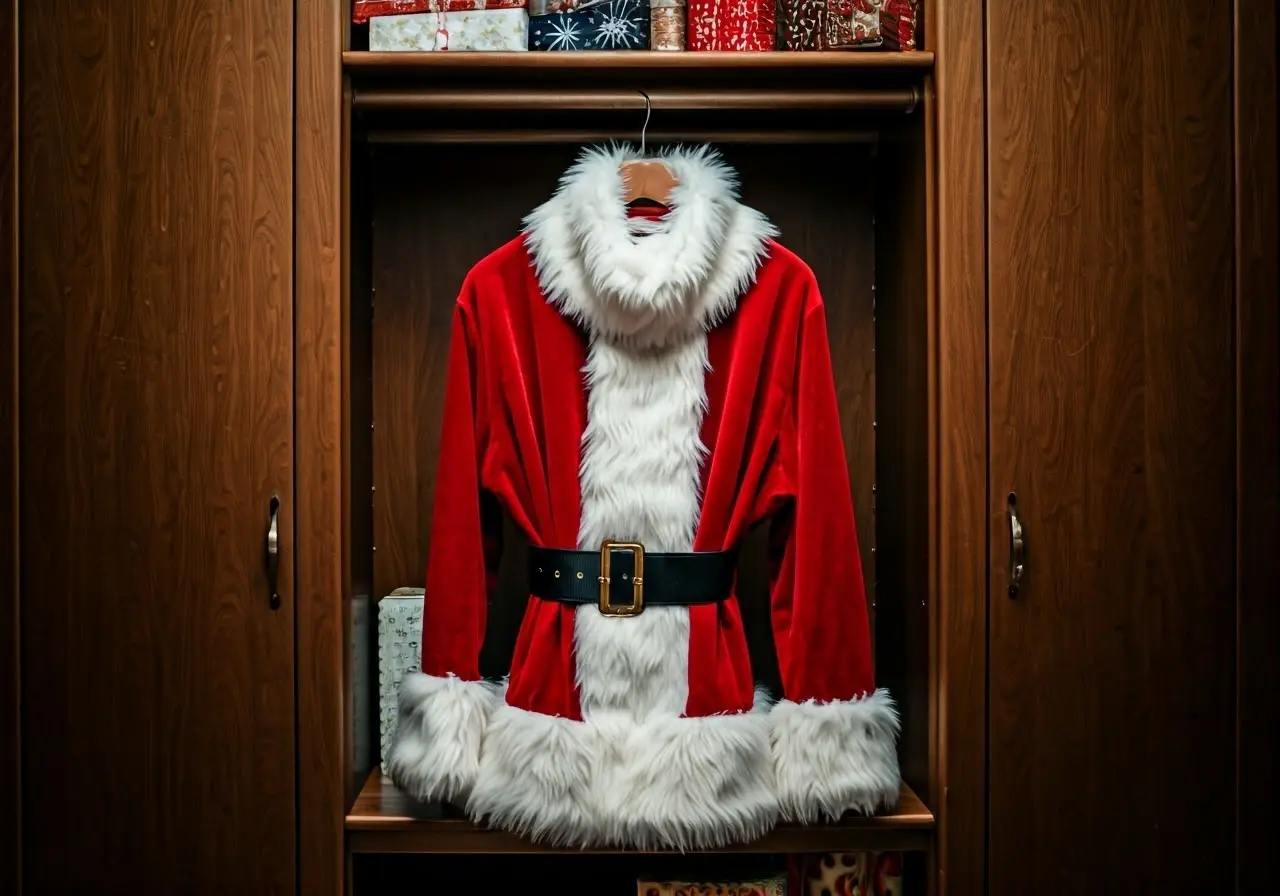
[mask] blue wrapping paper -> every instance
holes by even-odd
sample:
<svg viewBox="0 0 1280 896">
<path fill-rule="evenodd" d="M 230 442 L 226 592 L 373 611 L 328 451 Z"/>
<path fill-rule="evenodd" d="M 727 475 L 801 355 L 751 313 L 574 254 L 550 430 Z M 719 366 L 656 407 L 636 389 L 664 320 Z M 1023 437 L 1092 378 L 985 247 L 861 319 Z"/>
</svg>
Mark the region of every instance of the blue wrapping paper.
<svg viewBox="0 0 1280 896">
<path fill-rule="evenodd" d="M 650 0 L 605 0 L 586 4 L 569 11 L 530 16 L 529 31 L 529 51 L 648 50 L 650 41 Z"/>
</svg>

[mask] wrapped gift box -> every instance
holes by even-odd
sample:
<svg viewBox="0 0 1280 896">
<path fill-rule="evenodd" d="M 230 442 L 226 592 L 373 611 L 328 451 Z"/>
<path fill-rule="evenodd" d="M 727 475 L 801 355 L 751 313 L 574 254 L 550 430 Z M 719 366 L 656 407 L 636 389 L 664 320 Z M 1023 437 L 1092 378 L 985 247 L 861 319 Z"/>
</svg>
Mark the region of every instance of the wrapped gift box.
<svg viewBox="0 0 1280 896">
<path fill-rule="evenodd" d="M 527 51 L 529 16 L 525 8 L 505 8 L 380 16 L 370 20 L 369 46 L 373 51 Z"/>
<path fill-rule="evenodd" d="M 899 51 L 912 51 L 919 48 L 920 30 L 920 14 L 921 0 L 882 0 L 880 11 L 880 34 L 885 49 Z"/>
<path fill-rule="evenodd" d="M 637 882 L 637 896 L 787 896 L 788 891 L 786 875 L 754 881 L 701 883 L 689 882 L 654 881 L 642 879 Z"/>
<path fill-rule="evenodd" d="M 567 12 L 581 6 L 585 6 L 591 0 L 528 0 L 529 11 L 532 18 L 554 13 Z"/>
<path fill-rule="evenodd" d="M 776 29 L 775 0 L 739 0 L 731 4 L 721 0 L 687 0 L 686 48 L 691 51 L 770 51 L 776 49 L 777 42 Z"/>
<path fill-rule="evenodd" d="M 896 852 L 852 852 L 804 856 L 803 864 L 801 896 L 828 896 L 832 894 L 856 894 L 860 896 L 902 896 L 901 854 Z"/>
<path fill-rule="evenodd" d="M 528 0 L 520 0 L 521 7 L 467 9 L 374 17 L 370 21 L 369 46 L 372 51 L 523 51 L 527 49 L 529 16 L 524 4 Z M 445 0 L 446 3 L 473 2 L 473 0 Z M 495 0 L 474 0 L 491 3 Z"/>
<path fill-rule="evenodd" d="M 383 773 L 387 773 L 386 762 L 388 750 L 396 729 L 398 714 L 398 693 L 400 684 L 407 672 L 418 671 L 420 664 L 424 593 L 423 588 L 399 588 L 380 600 L 378 606 L 378 650 L 381 764 Z"/>
<path fill-rule="evenodd" d="M 353 18 L 356 23 L 363 24 L 377 17 L 414 14 L 524 8 L 528 7 L 528 0 L 354 0 Z"/>
<path fill-rule="evenodd" d="M 650 0 L 604 0 L 600 2 L 579 3 L 576 7 L 566 11 L 530 15 L 528 49 L 535 51 L 625 50 L 649 50 L 650 28 Z"/>
<path fill-rule="evenodd" d="M 781 35 L 784 47 L 788 50 L 883 49 L 896 51 L 916 49 L 919 0 L 781 0 Z"/>
</svg>

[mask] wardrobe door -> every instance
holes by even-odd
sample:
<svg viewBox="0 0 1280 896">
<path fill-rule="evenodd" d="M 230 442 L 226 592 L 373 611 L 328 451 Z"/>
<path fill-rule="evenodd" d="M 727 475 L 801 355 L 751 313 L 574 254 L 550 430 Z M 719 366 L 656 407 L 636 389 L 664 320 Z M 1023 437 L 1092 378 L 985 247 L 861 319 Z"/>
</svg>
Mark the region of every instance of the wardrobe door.
<svg viewBox="0 0 1280 896">
<path fill-rule="evenodd" d="M 1164 0 L 1158 3 L 1116 3 L 1109 0 L 987 0 L 989 115 L 991 558 L 989 673 L 989 887 L 991 894 L 1066 893 L 1093 887 L 1108 892 L 1211 892 L 1229 888 L 1234 860 L 1235 487 L 1232 98 L 1232 4 L 1226 0 Z M 1019 525 L 1026 552 L 1012 557 L 1011 528 Z M 1011 568 L 1022 562 L 1022 578 L 1012 590 Z"/>
<path fill-rule="evenodd" d="M 295 875 L 292 530 L 292 0 L 41 0 L 21 7 L 19 408 L 23 869 L 26 892 L 292 893 Z"/>
</svg>

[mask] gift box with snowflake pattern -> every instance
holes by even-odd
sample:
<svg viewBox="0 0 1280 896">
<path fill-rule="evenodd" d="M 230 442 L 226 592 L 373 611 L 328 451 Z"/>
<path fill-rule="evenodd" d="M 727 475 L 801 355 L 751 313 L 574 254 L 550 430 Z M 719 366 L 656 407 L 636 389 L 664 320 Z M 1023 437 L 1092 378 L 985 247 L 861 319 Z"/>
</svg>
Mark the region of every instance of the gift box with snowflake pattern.
<svg viewBox="0 0 1280 896">
<path fill-rule="evenodd" d="M 379 722 L 382 772 L 387 775 L 386 760 L 398 719 L 398 695 L 400 684 L 407 673 L 418 670 L 420 666 L 423 617 L 424 588 L 398 588 L 378 602 L 378 662 L 380 715 Z"/>
<path fill-rule="evenodd" d="M 449 11 L 380 16 L 370 19 L 369 42 L 372 51 L 527 51 L 529 18 L 525 0 L 520 0 L 520 7 L 490 8 L 452 8 L 456 4 L 472 0 L 443 0 Z M 473 0 L 479 3 L 494 2 L 494 0 Z"/>
<path fill-rule="evenodd" d="M 530 16 L 528 49 L 536 51 L 629 50 L 648 50 L 650 35 L 650 0 L 603 0 L 599 2 L 578 3 L 573 9 L 541 15 L 535 14 Z"/>
</svg>

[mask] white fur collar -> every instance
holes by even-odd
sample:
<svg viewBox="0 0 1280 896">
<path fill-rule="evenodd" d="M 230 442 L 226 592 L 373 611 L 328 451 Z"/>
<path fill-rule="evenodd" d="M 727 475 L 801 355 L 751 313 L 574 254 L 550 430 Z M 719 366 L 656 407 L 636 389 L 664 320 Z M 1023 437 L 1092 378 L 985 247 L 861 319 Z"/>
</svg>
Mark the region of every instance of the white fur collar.
<svg viewBox="0 0 1280 896">
<path fill-rule="evenodd" d="M 622 162 L 643 157 L 631 146 L 586 149 L 562 179 L 556 194 L 525 218 L 527 244 L 541 288 L 551 303 L 596 335 L 642 347 L 658 347 L 710 328 L 734 310 L 739 296 L 750 285 L 776 231 L 761 213 L 738 202 L 737 174 L 709 147 L 679 147 L 658 154 L 680 182 L 671 195 L 671 211 L 645 237 L 637 237 L 624 204 L 624 183 L 618 168 Z"/>
</svg>

